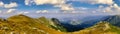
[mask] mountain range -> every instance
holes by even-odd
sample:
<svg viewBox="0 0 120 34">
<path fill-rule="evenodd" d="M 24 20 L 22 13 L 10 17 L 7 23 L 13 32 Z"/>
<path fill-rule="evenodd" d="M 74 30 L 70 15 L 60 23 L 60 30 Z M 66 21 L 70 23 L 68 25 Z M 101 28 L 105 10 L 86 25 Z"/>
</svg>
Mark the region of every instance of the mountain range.
<svg viewBox="0 0 120 34">
<path fill-rule="evenodd" d="M 70 20 L 62 21 L 56 18 L 48 18 L 44 17 L 36 18 L 32 18 L 25 15 L 19 14 L 21 15 L 15 15 L 10 17 L 6 19 L 2 18 L 0 18 L 0 34 L 120 34 L 120 30 L 119 25 L 120 27 L 119 22 L 120 22 L 119 19 L 120 21 L 120 16 L 118 15 L 114 15 L 106 16 L 97 18 L 93 17 L 87 18 L 84 18 L 89 20 L 86 20 L 82 21 L 78 20 Z M 67 22 L 69 23 L 64 23 Z"/>
</svg>

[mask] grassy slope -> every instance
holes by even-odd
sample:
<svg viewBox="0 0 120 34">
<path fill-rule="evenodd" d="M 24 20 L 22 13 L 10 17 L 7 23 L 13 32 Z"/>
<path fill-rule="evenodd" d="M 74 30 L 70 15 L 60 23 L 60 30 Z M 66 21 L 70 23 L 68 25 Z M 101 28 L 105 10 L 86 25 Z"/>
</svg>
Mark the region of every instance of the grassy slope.
<svg viewBox="0 0 120 34">
<path fill-rule="evenodd" d="M 100 22 L 100 23 L 93 26 L 94 27 L 87 28 L 83 30 L 76 32 L 73 33 L 80 34 L 120 34 L 120 28 L 118 28 L 112 25 L 107 22 Z"/>
<path fill-rule="evenodd" d="M 13 32 L 13 33 L 20 33 L 20 34 L 24 34 L 25 32 L 26 34 L 46 34 L 49 33 L 49 34 L 103 34 L 103 33 L 106 33 L 106 34 L 117 34 L 118 33 L 119 34 L 120 33 L 120 29 L 114 26 L 110 25 L 109 23 L 106 22 L 100 22 L 100 24 L 95 25 L 93 27 L 87 28 L 83 30 L 77 31 L 76 32 L 61 32 L 54 29 L 48 26 L 50 25 L 51 21 L 49 21 L 49 20 L 43 17 L 42 17 L 38 19 L 34 19 L 23 15 L 16 15 L 16 16 L 13 16 L 9 18 L 6 21 L 0 21 L 0 34 L 9 34 Z M 107 26 L 109 26 L 109 28 Z M 107 24 L 105 25 L 105 24 Z M 106 26 L 106 25 L 108 25 Z"/>
<path fill-rule="evenodd" d="M 45 22 L 48 20 L 40 19 L 42 20 L 34 19 L 33 19 L 29 17 L 22 15 L 15 15 L 17 16 L 13 16 L 7 19 L 9 21 L 0 21 L 0 26 L 1 30 L 0 28 L 0 34 L 9 33 L 13 33 L 11 32 L 17 33 L 24 34 L 22 33 L 31 34 L 48 34 L 46 33 L 53 34 L 63 34 L 63 32 L 56 31 L 56 30 L 49 27 L 47 26 L 49 25 L 45 24 L 49 22 Z"/>
</svg>

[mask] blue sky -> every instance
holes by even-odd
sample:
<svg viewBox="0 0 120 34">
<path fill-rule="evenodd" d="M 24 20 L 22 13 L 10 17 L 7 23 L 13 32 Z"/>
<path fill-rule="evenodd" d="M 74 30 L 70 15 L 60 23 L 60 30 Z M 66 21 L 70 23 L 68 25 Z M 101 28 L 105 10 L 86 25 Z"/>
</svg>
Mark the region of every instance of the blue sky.
<svg viewBox="0 0 120 34">
<path fill-rule="evenodd" d="M 0 13 L 1 15 L 8 14 L 32 14 L 47 13 L 73 13 L 88 14 L 100 14 L 98 13 L 102 14 L 101 13 L 115 14 L 119 13 L 120 9 L 119 5 L 120 7 L 120 0 L 0 0 Z"/>
</svg>

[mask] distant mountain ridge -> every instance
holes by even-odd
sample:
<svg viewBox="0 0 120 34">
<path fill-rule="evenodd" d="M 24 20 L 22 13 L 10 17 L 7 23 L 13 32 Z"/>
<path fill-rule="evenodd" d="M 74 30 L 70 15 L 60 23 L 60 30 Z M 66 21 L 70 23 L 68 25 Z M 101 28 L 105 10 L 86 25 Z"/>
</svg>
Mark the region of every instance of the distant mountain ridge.
<svg viewBox="0 0 120 34">
<path fill-rule="evenodd" d="M 110 22 L 102 21 L 93 26 L 82 30 L 74 33 L 78 34 L 80 33 L 83 34 L 120 34 L 120 28 L 114 26 L 110 24 L 108 23 Z"/>
<path fill-rule="evenodd" d="M 91 24 L 90 24 L 91 26 L 86 28 L 83 28 L 84 26 L 83 25 L 84 25 L 83 23 L 82 25 L 75 25 L 74 26 L 70 24 L 63 24 L 63 23 L 61 23 L 61 21 L 59 21 L 59 19 L 56 18 L 51 18 L 51 19 L 50 18 L 40 17 L 40 18 L 31 18 L 31 17 L 24 15 L 21 14 L 20 15 L 15 15 L 15 16 L 8 17 L 10 18 L 4 19 L 2 18 L 2 19 L 0 19 L 0 34 L 3 34 L 6 33 L 6 34 L 9 34 L 12 33 L 12 34 L 119 34 L 120 31 L 120 28 L 115 26 L 114 26 L 114 21 L 115 21 L 115 24 L 119 24 L 119 16 L 116 17 L 116 15 L 114 17 L 113 16 L 111 17 L 111 16 L 106 16 L 101 18 L 101 19 L 97 20 L 94 19 L 93 20 L 89 20 L 92 21 L 92 22 L 90 22 Z M 89 25 L 89 21 L 84 24 L 88 24 Z M 70 30 L 71 29 L 71 32 L 68 31 L 68 29 Z M 70 28 L 66 28 L 66 27 L 69 26 Z M 94 24 L 92 22 L 96 22 Z M 77 21 L 77 24 L 79 21 Z M 110 18 L 112 18 L 111 20 Z M 92 26 L 91 24 L 93 24 Z M 86 27 L 87 25 L 85 25 Z M 79 28 L 81 28 L 81 30 Z M 117 22 L 116 19 L 117 19 Z M 73 21 L 74 24 L 74 21 Z M 113 25 L 112 22 L 113 22 Z M 75 26 L 78 26 L 78 27 Z M 83 27 L 80 26 L 83 26 Z M 111 22 L 109 23 L 109 22 Z M 68 25 L 66 26 L 66 25 Z M 80 27 L 78 28 L 78 27 Z M 76 21 L 75 21 L 76 22 Z M 94 24 L 95 24 L 95 25 Z M 66 31 L 67 30 L 67 31 Z"/>
<path fill-rule="evenodd" d="M 110 24 L 120 27 L 120 15 L 114 15 L 110 16 L 107 16 L 109 17 L 103 20 L 104 21 L 110 22 Z"/>
</svg>

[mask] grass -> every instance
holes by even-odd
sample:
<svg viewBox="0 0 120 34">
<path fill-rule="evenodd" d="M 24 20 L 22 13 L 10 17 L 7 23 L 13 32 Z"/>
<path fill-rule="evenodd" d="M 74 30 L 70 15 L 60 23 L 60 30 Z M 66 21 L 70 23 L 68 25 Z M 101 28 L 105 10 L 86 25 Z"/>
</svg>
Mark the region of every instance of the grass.
<svg viewBox="0 0 120 34">
<path fill-rule="evenodd" d="M 63 26 L 54 24 L 54 26 L 50 24 L 53 23 L 51 20 L 44 17 L 38 18 L 31 18 L 27 16 L 23 15 L 16 15 L 14 16 L 13 16 L 9 18 L 4 21 L 4 19 L 2 22 L 0 18 L 0 34 L 6 34 L 4 33 L 8 34 L 12 33 L 11 32 L 15 34 L 19 33 L 20 34 L 25 34 L 23 33 L 30 34 L 48 34 L 46 33 L 53 34 L 101 34 L 106 33 L 106 34 L 110 33 L 115 34 L 117 33 L 120 34 L 120 28 L 119 28 L 115 26 L 109 25 L 110 27 L 111 28 L 104 31 L 105 25 L 103 25 L 107 23 L 108 25 L 108 22 L 100 22 L 100 23 L 93 26 L 89 28 L 84 29 L 79 31 L 73 32 L 66 32 L 66 30 Z M 58 31 L 59 30 L 61 31 Z"/>
</svg>

